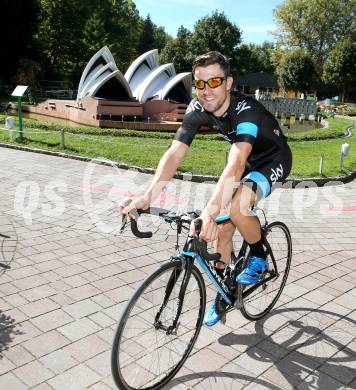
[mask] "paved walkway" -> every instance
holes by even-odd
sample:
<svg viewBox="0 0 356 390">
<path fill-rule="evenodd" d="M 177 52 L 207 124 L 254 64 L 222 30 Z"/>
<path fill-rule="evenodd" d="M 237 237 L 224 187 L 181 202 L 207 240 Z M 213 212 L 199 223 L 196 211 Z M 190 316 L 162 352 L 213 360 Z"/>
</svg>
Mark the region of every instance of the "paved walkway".
<svg viewBox="0 0 356 390">
<path fill-rule="evenodd" d="M 120 312 L 139 282 L 171 253 L 174 243 L 172 232 L 167 226 L 152 225 L 157 232 L 151 240 L 136 240 L 129 233 L 119 236 L 115 203 L 127 193 L 140 193 L 150 176 L 94 164 L 2 148 L 0 152 L 1 170 L 0 227 L 3 262 L 11 262 L 11 268 L 0 274 L 0 390 L 45 389 L 114 389 L 109 365 L 112 336 Z M 278 306 L 265 320 L 250 324 L 236 311 L 229 314 L 227 324 L 202 330 L 194 353 L 167 389 L 309 389 L 356 389 L 356 181 L 348 184 L 323 188 L 277 190 L 264 206 L 270 219 L 282 219 L 291 229 L 294 246 L 293 265 L 288 282 Z M 182 209 L 202 206 L 213 186 L 174 181 L 167 189 L 166 206 Z"/>
</svg>

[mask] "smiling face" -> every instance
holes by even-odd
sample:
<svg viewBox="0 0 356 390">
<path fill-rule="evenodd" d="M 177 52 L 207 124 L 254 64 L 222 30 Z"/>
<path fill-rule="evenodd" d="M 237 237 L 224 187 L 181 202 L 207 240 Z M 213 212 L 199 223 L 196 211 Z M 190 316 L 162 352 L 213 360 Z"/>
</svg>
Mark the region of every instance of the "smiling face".
<svg viewBox="0 0 356 390">
<path fill-rule="evenodd" d="M 209 87 L 206 83 L 203 90 L 196 89 L 197 97 L 199 101 L 202 105 L 205 110 L 212 113 L 218 117 L 222 115 L 227 109 L 229 105 L 230 101 L 230 96 L 229 91 L 232 85 L 232 78 L 228 77 L 219 87 L 213 88 Z M 206 81 L 211 78 L 218 77 L 224 78 L 225 76 L 223 69 L 221 68 L 219 64 L 213 64 L 205 67 L 201 66 L 196 67 L 194 74 L 194 80 L 202 80 Z"/>
</svg>

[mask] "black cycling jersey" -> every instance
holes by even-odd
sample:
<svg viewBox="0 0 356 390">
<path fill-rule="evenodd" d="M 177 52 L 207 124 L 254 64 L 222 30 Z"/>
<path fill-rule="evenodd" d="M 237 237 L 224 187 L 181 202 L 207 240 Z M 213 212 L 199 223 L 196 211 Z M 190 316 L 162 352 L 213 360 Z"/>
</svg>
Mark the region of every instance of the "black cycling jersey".
<svg viewBox="0 0 356 390">
<path fill-rule="evenodd" d="M 207 127 L 215 130 L 224 138 L 231 143 L 240 142 L 249 142 L 252 146 L 252 150 L 247 162 L 252 163 L 267 158 L 286 149 L 289 150 L 284 134 L 281 130 L 278 122 L 272 114 L 259 102 L 255 99 L 239 92 L 231 92 L 230 105 L 226 112 L 220 117 L 215 117 L 212 113 L 205 111 L 197 98 L 193 99 L 190 103 L 187 109 L 181 126 L 176 133 L 174 139 L 190 145 L 193 140 L 196 133 L 201 127 Z"/>
</svg>

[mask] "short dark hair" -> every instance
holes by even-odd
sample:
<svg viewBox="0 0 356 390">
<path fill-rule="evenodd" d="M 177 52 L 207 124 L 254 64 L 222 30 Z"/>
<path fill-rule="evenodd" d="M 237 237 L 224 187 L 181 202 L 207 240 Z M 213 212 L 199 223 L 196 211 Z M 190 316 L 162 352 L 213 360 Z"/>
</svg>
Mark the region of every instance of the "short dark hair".
<svg viewBox="0 0 356 390">
<path fill-rule="evenodd" d="M 228 58 L 219 52 L 217 51 L 211 51 L 209 52 L 201 55 L 195 58 L 193 62 L 192 70 L 193 76 L 197 67 L 207 67 L 207 66 L 215 64 L 219 64 L 222 69 L 224 72 L 225 77 L 228 77 L 230 73 L 230 63 Z"/>
</svg>

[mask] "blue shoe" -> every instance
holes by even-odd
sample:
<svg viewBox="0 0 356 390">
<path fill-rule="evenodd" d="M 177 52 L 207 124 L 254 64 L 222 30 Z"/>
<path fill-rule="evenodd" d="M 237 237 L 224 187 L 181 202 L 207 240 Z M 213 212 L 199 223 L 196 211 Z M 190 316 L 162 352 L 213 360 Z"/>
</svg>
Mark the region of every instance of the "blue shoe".
<svg viewBox="0 0 356 390">
<path fill-rule="evenodd" d="M 254 284 L 256 283 L 260 280 L 261 274 L 267 270 L 267 263 L 264 259 L 253 256 L 248 261 L 247 267 L 236 277 L 236 281 L 238 284 L 247 285 Z"/>
<path fill-rule="evenodd" d="M 209 308 L 205 314 L 204 321 L 204 325 L 209 326 L 213 326 L 218 323 L 221 319 L 221 317 L 216 311 L 216 304 L 217 296 L 215 296 L 215 297 L 211 303 Z"/>
</svg>

